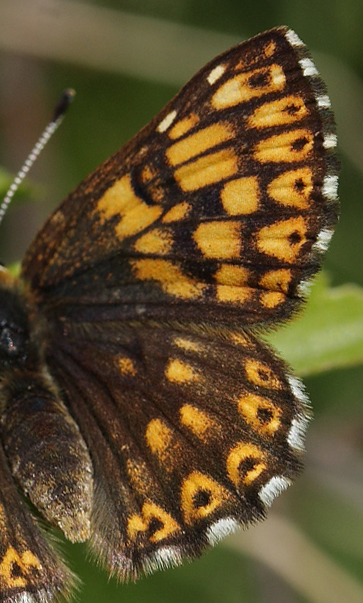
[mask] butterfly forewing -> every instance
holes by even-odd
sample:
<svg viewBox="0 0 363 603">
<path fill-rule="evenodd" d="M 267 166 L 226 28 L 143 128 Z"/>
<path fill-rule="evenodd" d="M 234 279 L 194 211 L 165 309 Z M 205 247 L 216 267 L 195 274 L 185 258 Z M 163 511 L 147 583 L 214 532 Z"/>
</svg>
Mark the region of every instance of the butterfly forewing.
<svg viewBox="0 0 363 603">
<path fill-rule="evenodd" d="M 185 320 L 249 324 L 286 318 L 296 306 L 299 284 L 318 269 L 321 252 L 336 220 L 335 173 L 330 157 L 335 142 L 332 120 L 325 95 L 316 71 L 303 46 L 292 47 L 287 29 L 281 29 L 264 34 L 230 50 L 200 71 L 147 127 L 79 186 L 55 213 L 36 239 L 25 259 L 24 275 L 37 285 L 38 294 L 46 290 L 46 306 L 62 303 L 68 316 L 73 310 L 80 320 L 80 306 L 102 305 L 108 319 L 137 317 L 142 306 L 144 318 L 169 319 L 181 317 Z M 106 282 L 107 288 L 96 285 Z"/>
<path fill-rule="evenodd" d="M 334 151 L 336 140 L 329 99 L 314 66 L 298 36 L 286 28 L 276 28 L 223 53 L 200 71 L 149 125 L 77 187 L 47 221 L 25 256 L 21 272 L 32 319 L 41 325 L 34 339 L 42 337 L 40 356 L 77 425 L 90 453 L 94 474 L 94 500 L 91 516 L 91 548 L 122 580 L 196 556 L 234 528 L 262 518 L 276 494 L 288 486 L 301 467 L 304 434 L 309 415 L 303 387 L 271 349 L 262 342 L 254 328 L 288 319 L 299 305 L 306 280 L 317 272 L 337 219 L 337 169 Z M 47 571 L 35 579 L 36 588 L 50 594 L 43 599 L 50 602 L 59 588 L 52 578 L 63 571 L 49 552 Z M 37 533 L 27 543 L 28 549 L 37 556 Z M 18 592 L 30 593 L 30 582 L 25 582 Z M 25 531 L 27 523 L 17 514 L 21 526 Z"/>
</svg>

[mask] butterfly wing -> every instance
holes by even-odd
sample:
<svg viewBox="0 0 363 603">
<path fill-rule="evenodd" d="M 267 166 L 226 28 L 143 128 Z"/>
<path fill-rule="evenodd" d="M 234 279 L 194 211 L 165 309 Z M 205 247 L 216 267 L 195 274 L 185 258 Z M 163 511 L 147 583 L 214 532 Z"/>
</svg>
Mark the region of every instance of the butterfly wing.
<svg viewBox="0 0 363 603">
<path fill-rule="evenodd" d="M 62 204 L 39 233 L 24 259 L 22 273 L 48 326 L 46 360 L 89 447 L 95 471 L 96 502 L 93 514 L 93 547 L 123 579 L 194 555 L 240 523 L 245 524 L 262 516 L 273 496 L 287 485 L 298 470 L 307 413 L 305 399 L 298 382 L 289 376 L 283 363 L 248 330 L 255 326 L 288 318 L 301 300 L 302 283 L 317 271 L 337 218 L 335 136 L 328 96 L 302 43 L 294 33 L 281 27 L 235 47 L 203 68 L 149 125 L 85 181 Z"/>
<path fill-rule="evenodd" d="M 297 380 L 287 376 L 286 366 L 260 341 L 251 335 L 234 332 L 222 337 L 162 327 L 125 325 L 121 331 L 114 323 L 92 324 L 72 327 L 73 332 L 64 337 L 58 332 L 49 363 L 57 381 L 63 385 L 68 405 L 86 439 L 94 463 L 95 503 L 92 519 L 92 547 L 95 553 L 105 559 L 110 570 L 123 579 L 136 578 L 141 573 L 199 555 L 205 548 L 240 525 L 246 525 L 261 518 L 277 493 L 288 486 L 301 467 L 302 438 L 307 422 L 307 411 L 304 394 Z"/>
<path fill-rule="evenodd" d="M 142 317 L 159 320 L 181 319 L 185 322 L 203 322 L 247 325 L 287 318 L 296 307 L 301 296 L 299 285 L 316 272 L 337 218 L 336 187 L 337 178 L 333 152 L 336 140 L 329 102 L 315 68 L 298 37 L 284 27 L 261 35 L 230 50 L 213 61 L 198 73 L 151 123 L 80 185 L 50 218 L 32 244 L 23 263 L 23 277 L 30 282 L 46 312 L 51 312 L 52 305 L 73 320 L 82 320 L 97 313 L 113 320 Z"/>
</svg>

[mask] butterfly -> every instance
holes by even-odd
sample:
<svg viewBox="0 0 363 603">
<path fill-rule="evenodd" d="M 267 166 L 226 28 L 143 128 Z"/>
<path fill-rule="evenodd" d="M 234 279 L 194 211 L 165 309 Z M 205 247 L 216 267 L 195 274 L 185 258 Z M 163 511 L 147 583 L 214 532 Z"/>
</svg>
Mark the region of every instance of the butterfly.
<svg viewBox="0 0 363 603">
<path fill-rule="evenodd" d="M 288 320 L 303 303 L 306 284 L 318 270 L 338 217 L 336 137 L 328 93 L 303 43 L 293 31 L 283 26 L 258 35 L 217 57 L 195 75 L 159 115 L 75 189 L 45 223 L 25 254 L 19 278 L 0 268 L 0 382 L 1 404 L 0 490 L 0 593 L 3 603 L 49 603 L 72 588 L 73 577 L 40 525 L 39 515 L 73 542 L 86 542 L 112 573 L 124 580 L 195 557 L 230 532 L 263 518 L 274 497 L 288 486 L 301 469 L 305 431 L 311 413 L 302 384 L 260 337 L 260 330 Z"/>
</svg>

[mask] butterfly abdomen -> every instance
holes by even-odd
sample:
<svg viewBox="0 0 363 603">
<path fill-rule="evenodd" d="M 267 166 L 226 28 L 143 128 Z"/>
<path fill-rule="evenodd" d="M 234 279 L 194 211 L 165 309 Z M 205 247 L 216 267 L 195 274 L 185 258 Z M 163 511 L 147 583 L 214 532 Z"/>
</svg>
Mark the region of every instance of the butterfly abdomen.
<svg viewBox="0 0 363 603">
<path fill-rule="evenodd" d="M 0 345 L 1 367 L 6 367 L 5 371 L 0 369 L 1 429 L 2 441 L 13 474 L 36 507 L 51 524 L 59 526 L 70 541 L 84 541 L 90 536 L 90 516 L 93 500 L 93 470 L 87 448 L 78 428 L 59 396 L 41 361 L 41 350 L 37 348 L 37 342 L 31 318 L 19 303 L 22 294 L 14 287 L 0 285 Z"/>
</svg>

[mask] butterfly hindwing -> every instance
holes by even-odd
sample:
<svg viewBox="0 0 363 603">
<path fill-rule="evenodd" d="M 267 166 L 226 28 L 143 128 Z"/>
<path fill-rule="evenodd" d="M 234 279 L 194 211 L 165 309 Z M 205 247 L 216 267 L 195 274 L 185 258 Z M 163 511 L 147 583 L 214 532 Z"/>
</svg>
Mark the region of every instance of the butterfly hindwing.
<svg viewBox="0 0 363 603">
<path fill-rule="evenodd" d="M 57 334 L 57 349 L 48 361 L 58 380 L 65 384 L 68 404 L 93 454 L 96 500 L 92 531 L 94 553 L 103 555 L 112 570 L 125 580 L 158 565 L 179 563 L 183 558 L 197 556 L 212 541 L 239 524 L 246 525 L 262 517 L 277 492 L 288 485 L 301 467 L 302 438 L 307 422 L 307 411 L 304 395 L 297 381 L 286 375 L 286 367 L 265 345 L 248 333 L 232 332 L 222 336 L 141 325 L 119 329 L 113 323 L 77 327 L 63 339 Z M 163 561 L 158 560 L 158 549 L 163 549 Z"/>
</svg>

